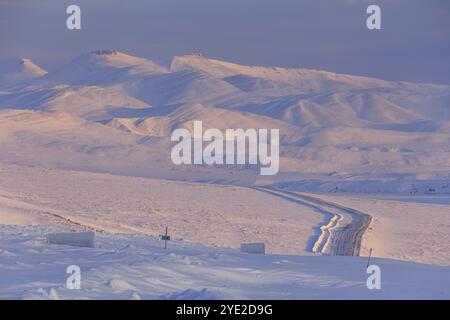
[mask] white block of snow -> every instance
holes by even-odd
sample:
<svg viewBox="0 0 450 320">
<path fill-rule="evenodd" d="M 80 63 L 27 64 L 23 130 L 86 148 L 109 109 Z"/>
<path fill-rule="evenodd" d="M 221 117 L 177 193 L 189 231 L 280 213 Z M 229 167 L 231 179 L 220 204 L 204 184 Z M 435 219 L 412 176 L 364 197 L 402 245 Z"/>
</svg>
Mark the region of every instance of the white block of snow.
<svg viewBox="0 0 450 320">
<path fill-rule="evenodd" d="M 245 243 L 241 244 L 241 252 L 259 254 L 265 254 L 265 243 Z"/>
<path fill-rule="evenodd" d="M 93 248 L 95 240 L 95 232 L 72 232 L 70 233 L 53 233 L 47 234 L 47 242 L 50 244 L 66 245 L 73 246 L 84 247 L 88 247 Z"/>
</svg>

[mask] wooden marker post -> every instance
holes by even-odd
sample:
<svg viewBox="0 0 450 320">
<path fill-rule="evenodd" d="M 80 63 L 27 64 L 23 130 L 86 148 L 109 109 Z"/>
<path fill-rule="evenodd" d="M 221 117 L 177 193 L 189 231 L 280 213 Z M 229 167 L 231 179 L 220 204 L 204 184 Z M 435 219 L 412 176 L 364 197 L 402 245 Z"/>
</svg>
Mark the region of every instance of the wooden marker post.
<svg viewBox="0 0 450 320">
<path fill-rule="evenodd" d="M 167 247 L 167 241 L 170 241 L 170 236 L 168 234 L 168 227 L 166 227 L 165 230 L 165 235 L 163 235 L 162 234 L 161 239 L 165 241 L 164 248 L 165 250 Z"/>
<path fill-rule="evenodd" d="M 371 255 L 372 251 L 372 248 L 370 248 L 368 260 L 366 269 L 367 268 L 368 268 L 370 264 Z"/>
</svg>

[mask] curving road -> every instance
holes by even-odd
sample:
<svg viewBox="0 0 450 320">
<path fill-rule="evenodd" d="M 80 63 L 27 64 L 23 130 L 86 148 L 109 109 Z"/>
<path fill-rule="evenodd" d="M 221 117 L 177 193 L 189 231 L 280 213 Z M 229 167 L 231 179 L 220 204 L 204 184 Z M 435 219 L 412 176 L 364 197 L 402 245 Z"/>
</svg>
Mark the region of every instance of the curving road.
<svg viewBox="0 0 450 320">
<path fill-rule="evenodd" d="M 294 200 L 300 204 L 311 205 L 324 212 L 326 212 L 332 217 L 327 224 L 321 227 L 321 233 L 312 249 L 313 252 L 328 253 L 332 255 L 359 256 L 361 246 L 362 236 L 369 226 L 372 219 L 370 215 L 355 209 L 347 207 L 312 196 L 301 193 L 289 191 L 281 189 L 266 187 L 255 187 L 254 189 L 268 193 L 277 196 Z"/>
</svg>

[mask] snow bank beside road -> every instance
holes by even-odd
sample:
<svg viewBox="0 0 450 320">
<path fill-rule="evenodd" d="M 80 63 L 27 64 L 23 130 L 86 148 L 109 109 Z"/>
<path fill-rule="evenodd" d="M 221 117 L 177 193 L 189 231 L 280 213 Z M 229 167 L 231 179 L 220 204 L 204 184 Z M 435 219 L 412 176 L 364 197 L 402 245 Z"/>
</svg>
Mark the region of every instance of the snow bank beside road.
<svg viewBox="0 0 450 320">
<path fill-rule="evenodd" d="M 171 241 L 167 250 L 163 250 L 163 243 L 152 237 L 133 235 L 117 235 L 97 234 L 98 247 L 94 249 L 51 245 L 45 243 L 45 234 L 56 229 L 38 226 L 25 228 L 0 225 L 0 240 L 2 244 L 0 251 L 0 298 L 5 299 L 213 299 L 231 298 L 236 299 L 389 299 L 393 298 L 410 299 L 450 299 L 450 268 L 373 258 L 372 263 L 380 266 L 382 273 L 382 290 L 367 290 L 366 258 L 334 256 L 308 257 L 273 255 L 256 255 L 240 253 L 236 250 L 212 248 L 178 241 Z M 70 290 L 65 288 L 67 276 L 66 267 L 76 264 L 81 268 L 81 290 Z"/>
<path fill-rule="evenodd" d="M 437 204 L 441 201 L 440 197 L 436 198 L 437 203 L 433 204 L 433 197 L 429 196 L 426 203 L 409 202 L 414 200 L 415 196 L 399 197 L 395 200 L 387 200 L 380 197 L 372 198 L 365 196 L 355 195 L 337 196 L 314 194 L 314 196 L 330 201 L 334 201 L 343 205 L 365 212 L 370 212 L 372 219 L 370 226 L 364 234 L 361 249 L 361 255 L 368 255 L 369 250 L 373 247 L 373 256 L 384 257 L 394 259 L 449 266 L 450 262 L 450 204 Z"/>
</svg>

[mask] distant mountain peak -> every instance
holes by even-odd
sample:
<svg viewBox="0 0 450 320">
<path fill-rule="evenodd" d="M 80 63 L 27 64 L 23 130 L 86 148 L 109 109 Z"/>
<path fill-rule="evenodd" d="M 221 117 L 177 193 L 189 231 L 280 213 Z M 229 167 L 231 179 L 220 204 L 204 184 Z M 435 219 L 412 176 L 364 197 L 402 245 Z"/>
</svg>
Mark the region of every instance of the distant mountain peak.
<svg viewBox="0 0 450 320">
<path fill-rule="evenodd" d="M 189 54 L 191 55 L 177 56 L 173 59 L 170 69 L 173 72 L 188 70 L 193 70 L 201 72 L 210 76 L 227 80 L 231 77 L 242 76 L 247 77 L 247 80 L 243 79 L 239 81 L 251 81 L 251 79 L 263 79 L 291 86 L 299 89 L 299 92 L 322 92 L 325 90 L 341 90 L 384 87 L 398 87 L 399 84 L 374 78 L 335 73 L 326 71 L 311 69 L 242 65 L 236 63 L 207 58 L 202 55 L 196 54 Z"/>
<path fill-rule="evenodd" d="M 31 59 L 27 58 L 23 58 L 21 59 L 17 59 L 6 61 L 0 63 L 0 84 L 7 85 L 14 85 L 21 84 L 34 79 L 44 76 L 48 72 L 43 69 L 34 63 Z"/>
<path fill-rule="evenodd" d="M 38 75 L 42 75 L 46 73 L 46 71 L 34 63 L 31 59 L 27 58 L 22 58 L 21 60 L 20 58 L 19 65 L 21 66 L 29 69 L 33 71 Z"/>
<path fill-rule="evenodd" d="M 119 51 L 115 50 L 111 50 L 103 49 L 102 50 L 98 50 L 92 51 L 89 53 L 96 55 L 102 56 L 115 55 L 119 54 Z"/>
<path fill-rule="evenodd" d="M 115 50 L 103 49 L 95 50 L 81 55 L 73 61 L 86 65 L 98 65 L 112 67 L 137 67 L 137 68 L 141 67 L 147 70 L 158 71 L 164 71 L 164 68 L 158 65 L 152 61 L 148 59 L 135 56 Z"/>
<path fill-rule="evenodd" d="M 200 58 L 207 59 L 207 58 L 203 53 L 199 52 L 194 52 L 190 54 L 185 56 L 185 57 L 189 57 L 189 56 L 197 58 Z"/>
<path fill-rule="evenodd" d="M 60 68 L 53 71 L 41 80 L 46 83 L 57 84 L 65 84 L 104 85 L 116 83 L 125 83 L 131 79 L 136 80 L 137 76 L 144 77 L 150 75 L 159 74 L 168 72 L 166 68 L 157 64 L 151 60 L 131 55 L 116 50 L 100 49 L 81 54 L 76 58 Z"/>
</svg>

